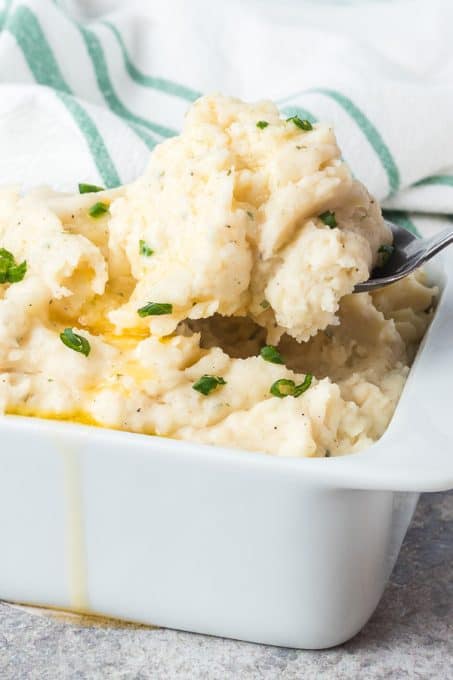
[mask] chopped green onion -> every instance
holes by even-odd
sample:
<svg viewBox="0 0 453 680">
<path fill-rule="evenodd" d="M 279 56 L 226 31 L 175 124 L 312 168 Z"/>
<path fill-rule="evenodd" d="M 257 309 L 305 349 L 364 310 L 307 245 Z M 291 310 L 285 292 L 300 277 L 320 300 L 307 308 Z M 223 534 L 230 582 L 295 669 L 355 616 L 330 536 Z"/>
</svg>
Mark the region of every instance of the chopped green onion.
<svg viewBox="0 0 453 680">
<path fill-rule="evenodd" d="M 14 264 L 15 260 L 15 259 L 12 253 L 3 248 L 0 248 L 0 261 L 2 260 L 9 264 L 10 265 Z"/>
<path fill-rule="evenodd" d="M 89 215 L 94 218 L 98 218 L 102 216 L 109 211 L 109 206 L 107 203 L 101 202 L 96 202 L 89 210 Z"/>
<path fill-rule="evenodd" d="M 7 282 L 10 283 L 15 283 L 21 281 L 24 277 L 27 270 L 27 264 L 25 260 L 21 264 L 17 265 L 13 254 L 4 248 L 0 248 L 0 284 Z"/>
<path fill-rule="evenodd" d="M 312 382 L 313 376 L 310 372 L 305 375 L 304 381 L 300 384 L 296 386 L 294 396 L 298 397 L 306 391 L 307 391 L 309 387 L 310 387 Z"/>
<path fill-rule="evenodd" d="M 268 300 L 264 299 L 260 302 L 260 306 L 264 309 L 268 309 L 270 306 L 270 304 Z"/>
<path fill-rule="evenodd" d="M 332 229 L 336 227 L 337 227 L 337 223 L 335 213 L 331 211 L 325 211 L 319 215 L 319 219 L 326 225 L 330 227 Z"/>
<path fill-rule="evenodd" d="M 279 379 L 273 383 L 270 389 L 270 393 L 274 396 L 281 398 L 288 396 L 294 396 L 296 385 L 293 380 L 285 379 Z"/>
<path fill-rule="evenodd" d="M 204 375 L 196 381 L 192 386 L 193 389 L 197 391 L 206 396 L 212 391 L 216 389 L 220 386 L 226 384 L 226 381 L 222 377 L 210 375 Z"/>
<path fill-rule="evenodd" d="M 378 252 L 381 256 L 381 266 L 385 266 L 389 260 L 395 250 L 393 245 L 388 244 L 384 244 L 379 247 Z"/>
<path fill-rule="evenodd" d="M 170 303 L 166 303 L 150 302 L 145 305 L 137 310 L 138 315 L 141 317 L 145 317 L 150 316 L 171 314 L 173 310 L 173 305 Z"/>
<path fill-rule="evenodd" d="M 102 191 L 106 190 L 102 187 L 96 185 L 85 183 L 79 183 L 78 185 L 79 193 L 82 194 L 89 193 L 93 193 Z"/>
<path fill-rule="evenodd" d="M 256 127 L 260 128 L 258 129 L 263 129 L 267 127 L 269 124 L 267 121 L 261 120 L 256 123 Z"/>
<path fill-rule="evenodd" d="M 91 348 L 89 343 L 87 339 L 73 332 L 73 328 L 66 328 L 60 335 L 60 339 L 67 347 L 88 357 Z"/>
<path fill-rule="evenodd" d="M 276 347 L 272 345 L 267 345 L 262 347 L 260 351 L 260 356 L 266 361 L 276 364 L 283 364 L 284 362 L 282 357 L 280 353 Z"/>
<path fill-rule="evenodd" d="M 313 130 L 313 127 L 310 121 L 306 119 L 301 119 L 296 115 L 290 117 L 286 119 L 288 123 L 289 122 L 292 122 L 299 128 L 305 131 L 309 131 Z"/>
<path fill-rule="evenodd" d="M 6 279 L 9 283 L 14 283 L 22 281 L 26 273 L 27 269 L 27 262 L 23 261 L 20 265 L 14 265 L 9 268 L 7 272 Z"/>
<path fill-rule="evenodd" d="M 148 246 L 146 242 L 144 240 L 140 240 L 139 243 L 139 251 L 140 255 L 148 257 L 152 255 L 154 252 L 154 250 Z"/>
<path fill-rule="evenodd" d="M 270 392 L 273 396 L 281 398 L 288 396 L 298 397 L 306 391 L 311 385 L 313 376 L 309 373 L 307 373 L 304 380 L 300 385 L 296 385 L 293 380 L 285 379 L 280 379 L 274 382 L 270 388 Z"/>
</svg>

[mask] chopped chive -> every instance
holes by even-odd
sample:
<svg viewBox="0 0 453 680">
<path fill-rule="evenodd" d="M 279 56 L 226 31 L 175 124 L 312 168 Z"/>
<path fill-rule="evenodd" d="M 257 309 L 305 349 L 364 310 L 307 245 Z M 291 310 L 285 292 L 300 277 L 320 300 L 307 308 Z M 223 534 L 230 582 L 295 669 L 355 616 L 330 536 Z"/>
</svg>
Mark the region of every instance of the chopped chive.
<svg viewBox="0 0 453 680">
<path fill-rule="evenodd" d="M 20 265 L 14 265 L 9 268 L 6 275 L 6 280 L 10 283 L 14 283 L 22 281 L 26 273 L 27 269 L 27 262 L 23 261 Z"/>
<path fill-rule="evenodd" d="M 270 304 L 268 300 L 264 299 L 260 302 L 260 306 L 264 309 L 268 309 L 270 306 Z"/>
<path fill-rule="evenodd" d="M 147 257 L 150 257 L 154 252 L 154 250 L 150 247 L 147 244 L 144 240 L 140 240 L 139 243 L 139 251 L 140 255 Z"/>
<path fill-rule="evenodd" d="M 313 127 L 310 121 L 306 119 L 301 119 L 296 115 L 290 117 L 286 119 L 288 123 L 289 122 L 292 122 L 299 128 L 305 131 L 309 131 L 313 130 Z"/>
<path fill-rule="evenodd" d="M 89 210 L 89 215 L 94 218 L 98 218 L 100 217 L 109 211 L 109 206 L 107 203 L 101 202 L 96 202 Z"/>
<path fill-rule="evenodd" d="M 266 361 L 277 364 L 283 364 L 284 362 L 282 357 L 280 353 L 276 347 L 272 345 L 267 345 L 262 347 L 260 351 L 260 356 Z"/>
<path fill-rule="evenodd" d="M 0 284 L 7 282 L 10 283 L 15 283 L 23 280 L 24 277 L 27 270 L 27 264 L 25 260 L 20 264 L 16 264 L 13 254 L 4 248 L 0 248 Z"/>
<path fill-rule="evenodd" d="M 206 396 L 212 391 L 216 389 L 220 386 L 227 384 L 223 377 L 218 376 L 208 375 L 205 374 L 195 382 L 192 386 L 193 389 L 197 391 Z"/>
<path fill-rule="evenodd" d="M 93 193 L 102 191 L 106 190 L 102 187 L 96 185 L 85 183 L 79 183 L 78 185 L 79 193 L 82 194 L 89 193 Z"/>
<path fill-rule="evenodd" d="M 288 396 L 298 397 L 306 391 L 311 385 L 313 376 L 309 373 L 307 373 L 304 380 L 300 385 L 296 385 L 293 380 L 285 379 L 279 379 L 273 383 L 270 389 L 270 393 L 274 396 L 281 398 L 284 398 Z"/>
<path fill-rule="evenodd" d="M 150 316 L 171 314 L 173 310 L 173 305 L 170 303 L 166 303 L 150 302 L 145 305 L 137 310 L 138 315 L 141 317 L 145 317 Z"/>
<path fill-rule="evenodd" d="M 72 328 L 66 328 L 60 335 L 60 339 L 67 347 L 88 357 L 91 349 L 90 345 L 87 339 L 75 333 Z"/>
<path fill-rule="evenodd" d="M 296 386 L 294 380 L 284 379 L 279 379 L 273 383 L 270 389 L 270 393 L 274 396 L 281 398 L 294 395 Z"/>
<path fill-rule="evenodd" d="M 388 244 L 384 244 L 379 247 L 378 252 L 381 256 L 381 266 L 385 266 L 387 264 L 395 249 L 393 245 Z"/>
<path fill-rule="evenodd" d="M 260 128 L 258 129 L 263 129 L 267 127 L 269 124 L 267 121 L 261 120 L 256 123 L 256 127 Z"/>
<path fill-rule="evenodd" d="M 4 261 L 10 265 L 14 264 L 15 260 L 15 259 L 12 253 L 7 250 L 3 248 L 0 248 L 0 261 Z"/>
<path fill-rule="evenodd" d="M 330 227 L 332 229 L 338 226 L 337 223 L 335 213 L 331 211 L 325 211 L 319 215 L 319 219 L 326 225 Z"/>
<path fill-rule="evenodd" d="M 313 376 L 310 372 L 305 375 L 304 381 L 300 384 L 296 386 L 294 396 L 298 397 L 306 391 L 307 391 L 309 387 L 310 387 L 312 382 Z"/>
</svg>

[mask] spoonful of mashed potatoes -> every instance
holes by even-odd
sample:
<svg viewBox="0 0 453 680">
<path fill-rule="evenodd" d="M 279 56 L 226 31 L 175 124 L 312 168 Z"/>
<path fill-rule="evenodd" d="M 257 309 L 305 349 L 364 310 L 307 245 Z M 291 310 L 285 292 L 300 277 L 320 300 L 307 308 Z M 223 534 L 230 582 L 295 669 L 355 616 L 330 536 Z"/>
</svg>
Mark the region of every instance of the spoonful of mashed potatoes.
<svg viewBox="0 0 453 680">
<path fill-rule="evenodd" d="M 343 162 L 332 128 L 293 116 L 285 120 L 271 102 L 248 104 L 226 96 L 203 97 L 189 109 L 182 134 L 155 147 L 145 173 L 130 185 L 111 190 L 82 184 L 78 195 L 59 194 L 42 188 L 22 198 L 14 188 L 0 192 L 0 412 L 69 420 L 101 426 L 289 456 L 330 456 L 358 451 L 382 435 L 392 415 L 419 342 L 430 320 L 436 289 L 427 284 L 421 271 L 377 293 L 352 294 L 356 284 L 367 280 L 384 247 L 391 245 L 392 237 L 378 205 Z"/>
</svg>

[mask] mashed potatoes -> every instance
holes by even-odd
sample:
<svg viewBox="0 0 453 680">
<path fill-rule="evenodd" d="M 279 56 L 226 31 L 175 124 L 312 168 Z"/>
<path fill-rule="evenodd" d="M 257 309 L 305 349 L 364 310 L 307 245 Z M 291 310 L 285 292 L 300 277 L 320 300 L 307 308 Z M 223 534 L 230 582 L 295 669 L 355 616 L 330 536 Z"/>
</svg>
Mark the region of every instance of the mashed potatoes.
<svg viewBox="0 0 453 680">
<path fill-rule="evenodd" d="M 2 190 L 0 197 L 0 408 L 2 412 L 74 420 L 103 426 L 290 456 L 327 456 L 357 451 L 382 435 L 392 415 L 417 346 L 429 322 L 434 293 L 419 274 L 375 294 L 351 294 L 356 283 L 365 280 L 392 238 L 376 203 L 343 163 L 331 127 L 294 118 L 284 121 L 271 103 L 247 104 L 225 97 L 204 97 L 188 113 L 183 134 L 156 147 L 145 174 L 128 187 L 67 197 L 42 189 L 22 198 L 14 189 Z"/>
</svg>

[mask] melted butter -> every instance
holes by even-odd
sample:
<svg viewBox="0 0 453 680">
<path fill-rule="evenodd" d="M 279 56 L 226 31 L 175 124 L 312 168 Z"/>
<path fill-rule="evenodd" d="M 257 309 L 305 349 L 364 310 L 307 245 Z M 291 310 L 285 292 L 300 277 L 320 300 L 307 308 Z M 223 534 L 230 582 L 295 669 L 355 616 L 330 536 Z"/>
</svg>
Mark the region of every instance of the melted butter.
<svg viewBox="0 0 453 680">
<path fill-rule="evenodd" d="M 132 329 L 125 329 L 119 334 L 115 333 L 112 331 L 107 331 L 100 334 L 107 343 L 123 351 L 128 350 L 132 350 L 143 340 L 149 337 L 150 335 L 148 328 L 134 328 Z"/>
<path fill-rule="evenodd" d="M 159 338 L 159 342 L 163 344 L 169 344 L 171 341 L 175 336 L 174 334 L 170 334 L 170 335 L 163 336 Z"/>
<path fill-rule="evenodd" d="M 64 465 L 64 477 L 66 522 L 65 539 L 70 608 L 76 611 L 89 611 L 86 551 L 83 523 L 83 512 L 80 467 L 78 454 L 77 450 L 68 445 L 66 440 L 60 442 L 58 447 L 63 457 Z"/>
<path fill-rule="evenodd" d="M 56 412 L 30 408 L 25 405 L 15 405 L 17 406 L 7 408 L 5 412 L 9 415 L 15 415 L 27 417 L 33 417 L 53 420 L 74 422 L 86 425 L 101 427 L 107 427 L 94 419 L 90 413 L 80 410 L 76 410 L 72 412 Z"/>
</svg>

